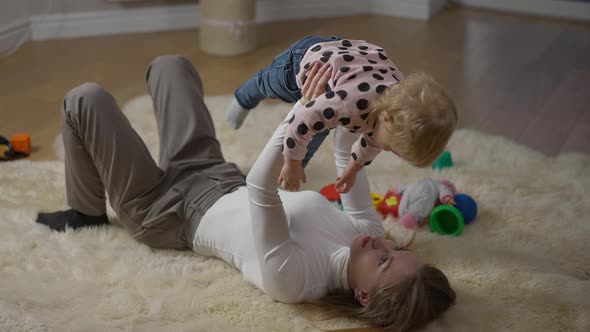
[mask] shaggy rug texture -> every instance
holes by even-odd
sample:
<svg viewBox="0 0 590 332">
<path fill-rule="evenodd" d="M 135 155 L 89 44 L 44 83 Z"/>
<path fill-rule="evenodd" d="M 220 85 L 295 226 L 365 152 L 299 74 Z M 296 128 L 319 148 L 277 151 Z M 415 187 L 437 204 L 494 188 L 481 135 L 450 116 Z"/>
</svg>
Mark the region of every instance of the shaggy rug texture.
<svg viewBox="0 0 590 332">
<path fill-rule="evenodd" d="M 217 259 L 200 257 L 192 252 L 156 251 L 136 242 L 117 226 L 57 233 L 34 223 L 37 212 L 65 209 L 64 166 L 62 161 L 35 162 L 23 161 L 0 163 L 0 331 L 309 331 L 363 326 L 358 321 L 342 318 L 327 320 L 323 308 L 311 304 L 288 305 L 275 302 L 243 280 L 239 272 Z M 443 177 L 452 180 L 460 191 L 470 194 L 479 204 L 479 217 L 457 237 L 438 236 L 424 227 L 418 231 L 414 249 L 428 261 L 445 271 L 457 293 L 457 304 L 440 319 L 426 327 L 425 331 L 590 331 L 590 156 L 570 154 L 549 158 L 505 139 L 467 130 L 458 130 L 449 144 L 456 166 L 441 172 L 413 168 L 391 156 L 383 154 L 368 168 L 373 192 L 383 193 L 396 184 L 409 183 L 425 177 Z M 233 131 L 225 125 L 223 112 L 231 97 L 219 96 L 207 98 L 226 157 L 247 171 L 290 106 L 276 103 L 264 104 L 252 113 L 241 130 Z M 158 152 L 156 128 L 150 98 L 145 96 L 128 103 L 123 109 L 156 157 Z M 307 169 L 308 189 L 316 190 L 335 179 L 331 143 L 327 141 Z M 388 220 L 387 229 L 395 236 L 401 236 L 397 227 Z M 63 156 L 61 141 L 57 140 L 56 146 Z"/>
</svg>

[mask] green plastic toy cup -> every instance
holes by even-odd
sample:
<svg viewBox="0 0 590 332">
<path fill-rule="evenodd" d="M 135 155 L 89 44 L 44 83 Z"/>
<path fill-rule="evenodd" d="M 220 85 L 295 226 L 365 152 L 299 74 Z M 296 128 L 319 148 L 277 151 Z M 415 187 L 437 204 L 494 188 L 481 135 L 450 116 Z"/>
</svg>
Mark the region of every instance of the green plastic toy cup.
<svg viewBox="0 0 590 332">
<path fill-rule="evenodd" d="M 452 206 L 448 205 L 440 205 L 434 209 L 431 213 L 430 218 L 430 226 L 432 231 L 439 234 L 444 235 L 448 235 L 457 236 L 461 234 L 464 226 L 464 221 L 463 217 L 458 209 Z"/>
</svg>

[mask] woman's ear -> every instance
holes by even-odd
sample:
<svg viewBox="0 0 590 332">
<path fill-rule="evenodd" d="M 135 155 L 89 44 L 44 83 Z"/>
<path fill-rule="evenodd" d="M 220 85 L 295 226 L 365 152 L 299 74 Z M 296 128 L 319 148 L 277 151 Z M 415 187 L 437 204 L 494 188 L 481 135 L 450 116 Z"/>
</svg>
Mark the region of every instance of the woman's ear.
<svg viewBox="0 0 590 332">
<path fill-rule="evenodd" d="M 365 307 L 369 305 L 371 301 L 371 297 L 370 297 L 369 293 L 364 290 L 359 288 L 355 288 L 354 291 L 356 300 L 363 306 Z"/>
</svg>

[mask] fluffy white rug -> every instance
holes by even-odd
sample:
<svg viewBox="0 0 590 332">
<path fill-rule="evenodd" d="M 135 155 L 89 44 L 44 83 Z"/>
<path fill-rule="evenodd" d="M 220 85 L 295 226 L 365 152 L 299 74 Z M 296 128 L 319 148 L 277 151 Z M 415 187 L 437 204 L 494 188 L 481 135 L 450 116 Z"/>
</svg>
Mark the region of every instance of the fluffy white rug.
<svg viewBox="0 0 590 332">
<path fill-rule="evenodd" d="M 155 251 L 137 243 L 118 227 L 56 233 L 34 223 L 36 212 L 65 208 L 63 162 L 31 162 L 27 160 L 0 164 L 0 331 L 103 331 L 112 330 L 157 331 L 299 331 L 358 326 L 358 322 L 346 319 L 320 321 L 323 312 L 314 305 L 288 305 L 276 303 L 243 281 L 239 273 L 219 260 L 203 258 L 189 252 Z M 415 169 L 384 154 L 369 168 L 372 189 L 381 194 L 395 184 L 411 182 L 429 176 L 450 178 L 460 190 L 469 193 L 479 202 L 479 218 L 458 237 L 441 237 L 422 228 L 418 234 L 415 250 L 446 272 L 458 294 L 457 305 L 441 319 L 427 327 L 426 331 L 590 331 L 590 189 L 590 157 L 572 154 L 549 158 L 502 138 L 489 136 L 469 130 L 459 130 L 449 144 L 457 166 L 442 172 Z M 229 96 L 207 98 L 226 156 L 247 171 L 279 121 L 290 108 L 285 104 L 265 104 L 254 112 L 240 131 L 231 131 L 222 120 Z M 152 151 L 157 155 L 157 136 L 149 98 L 145 96 L 130 102 L 124 110 Z M 316 189 L 334 180 L 330 143 L 324 145 L 307 170 L 309 188 Z"/>
</svg>

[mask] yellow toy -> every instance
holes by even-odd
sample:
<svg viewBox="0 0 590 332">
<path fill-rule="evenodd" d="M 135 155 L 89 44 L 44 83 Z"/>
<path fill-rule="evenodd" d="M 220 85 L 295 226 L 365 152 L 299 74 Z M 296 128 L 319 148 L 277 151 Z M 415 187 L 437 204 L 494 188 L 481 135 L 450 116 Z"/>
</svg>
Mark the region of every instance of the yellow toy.
<svg viewBox="0 0 590 332">
<path fill-rule="evenodd" d="M 380 195 L 372 192 L 371 195 L 374 206 L 377 211 L 377 212 L 381 213 L 380 209 L 381 210 L 380 206 L 384 199 L 383 196 Z"/>
<path fill-rule="evenodd" d="M 4 137 L 0 136 L 0 161 L 12 160 L 20 157 L 24 157 L 28 156 L 31 152 L 31 144 L 30 135 L 26 134 L 15 134 L 10 141 Z"/>
</svg>

